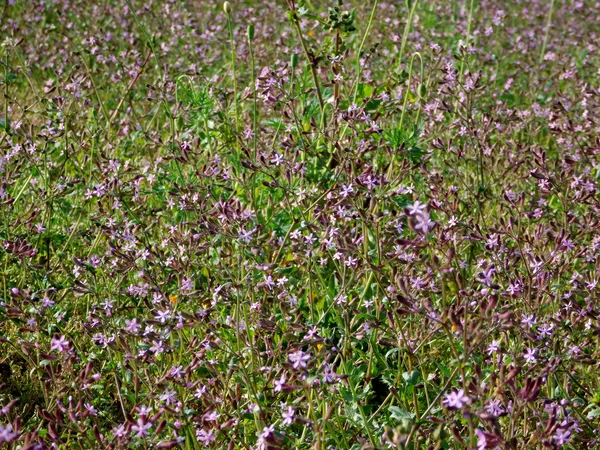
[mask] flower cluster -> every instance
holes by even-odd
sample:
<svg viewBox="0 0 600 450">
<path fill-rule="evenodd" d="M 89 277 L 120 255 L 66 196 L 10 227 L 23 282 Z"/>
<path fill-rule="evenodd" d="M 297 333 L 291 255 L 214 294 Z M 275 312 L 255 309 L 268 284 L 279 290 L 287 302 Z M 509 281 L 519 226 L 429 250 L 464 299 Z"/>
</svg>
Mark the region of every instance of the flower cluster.
<svg viewBox="0 0 600 450">
<path fill-rule="evenodd" d="M 213 1 L 5 1 L 2 7 L 0 147 L 0 448 L 44 449 L 213 448 L 275 449 L 300 448 L 599 448 L 600 397 L 596 369 L 598 363 L 600 252 L 600 129 L 598 1 L 539 0 L 458 2 L 258 1 L 232 2 L 216 9 Z"/>
</svg>

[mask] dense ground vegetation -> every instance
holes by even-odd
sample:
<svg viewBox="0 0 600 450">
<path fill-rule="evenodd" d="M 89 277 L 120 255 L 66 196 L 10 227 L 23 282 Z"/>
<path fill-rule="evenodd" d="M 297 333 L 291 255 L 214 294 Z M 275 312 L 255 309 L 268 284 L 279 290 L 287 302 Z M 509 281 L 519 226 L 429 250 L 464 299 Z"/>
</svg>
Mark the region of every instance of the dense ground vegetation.
<svg viewBox="0 0 600 450">
<path fill-rule="evenodd" d="M 595 448 L 599 446 L 600 218 L 600 2 L 575 0 L 239 1 L 224 4 L 207 0 L 4 0 L 0 12 L 0 448 L 23 449 L 163 448 L 292 449 L 475 449 Z"/>
</svg>

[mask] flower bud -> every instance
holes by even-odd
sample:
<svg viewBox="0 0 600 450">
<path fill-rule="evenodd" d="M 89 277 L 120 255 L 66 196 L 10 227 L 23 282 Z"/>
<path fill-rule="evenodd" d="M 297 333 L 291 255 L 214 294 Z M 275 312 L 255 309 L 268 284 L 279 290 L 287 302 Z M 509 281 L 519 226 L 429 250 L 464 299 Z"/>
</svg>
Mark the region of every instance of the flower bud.
<svg viewBox="0 0 600 450">
<path fill-rule="evenodd" d="M 291 65 L 294 70 L 298 65 L 298 55 L 296 54 L 292 54 L 291 57 Z"/>
<path fill-rule="evenodd" d="M 249 24 L 247 28 L 247 35 L 248 41 L 252 42 L 254 38 L 254 30 L 255 32 L 254 24 Z"/>
<path fill-rule="evenodd" d="M 231 13 L 231 5 L 229 1 L 225 1 L 223 5 L 223 9 L 225 13 L 225 14 L 230 15 Z"/>
</svg>

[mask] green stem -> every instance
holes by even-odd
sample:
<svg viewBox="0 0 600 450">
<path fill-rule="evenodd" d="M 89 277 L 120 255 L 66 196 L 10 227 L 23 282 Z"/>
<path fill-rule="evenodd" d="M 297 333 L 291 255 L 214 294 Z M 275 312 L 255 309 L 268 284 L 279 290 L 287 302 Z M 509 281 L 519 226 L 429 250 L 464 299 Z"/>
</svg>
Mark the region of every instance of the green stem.
<svg viewBox="0 0 600 450">
<path fill-rule="evenodd" d="M 360 46 L 357 53 L 356 59 L 357 73 L 354 87 L 353 100 L 355 104 L 357 95 L 360 79 L 362 72 L 361 64 L 360 63 L 360 59 L 364 46 L 372 25 L 378 4 L 378 0 L 375 0 L 369 19 L 369 21 L 361 42 Z"/>
<path fill-rule="evenodd" d="M 5 48 L 5 56 L 4 73 L 5 77 L 4 86 L 4 129 L 6 135 L 9 129 L 8 101 L 8 90 L 9 58 L 8 45 Z"/>
<path fill-rule="evenodd" d="M 554 0 L 551 0 L 550 5 L 547 21 L 544 38 L 542 47 L 539 59 L 539 64 L 542 64 L 544 59 L 545 53 L 546 48 L 549 35 L 549 31 L 551 24 L 554 8 Z"/>
<path fill-rule="evenodd" d="M 348 376 L 347 382 L 352 394 L 352 398 L 356 401 L 357 408 L 359 412 L 363 422 L 370 441 L 374 448 L 377 448 L 377 442 L 369 424 L 369 420 L 366 415 L 363 408 L 359 403 L 359 401 L 357 398 L 356 390 L 352 380 L 351 373 L 348 366 L 347 362 L 344 358 L 344 371 Z"/>
<path fill-rule="evenodd" d="M 239 132 L 240 121 L 239 118 L 239 108 L 237 92 L 237 82 L 235 60 L 235 45 L 233 37 L 233 28 L 230 14 L 227 14 L 231 48 L 231 57 L 233 77 L 234 95 L 234 101 L 236 124 L 236 131 Z"/>
<path fill-rule="evenodd" d="M 422 57 L 419 52 L 415 52 L 411 58 L 409 69 L 409 76 L 408 74 L 406 93 L 405 91 L 404 99 L 400 121 L 398 129 L 403 133 L 403 126 L 405 114 L 407 108 L 408 98 L 411 88 L 412 76 L 413 72 L 413 68 L 415 57 L 419 58 L 421 66 L 421 81 L 424 77 L 424 66 Z M 386 176 L 388 180 L 391 180 L 393 165 L 393 156 L 392 156 L 388 170 Z"/>
<path fill-rule="evenodd" d="M 352 99 L 352 103 L 356 103 L 356 101 L 360 79 L 362 73 L 362 69 L 360 63 L 360 57 L 362 53 L 367 37 L 370 31 L 378 4 L 378 0 L 375 0 L 369 19 L 369 21 L 357 53 L 356 61 L 357 71 L 356 78 L 354 84 L 354 90 Z M 340 136 L 339 141 L 343 140 L 344 137 L 350 125 L 347 123 L 342 131 Z"/>
<path fill-rule="evenodd" d="M 399 127 L 402 131 L 406 109 L 408 98 L 411 88 L 414 59 L 418 56 L 421 66 L 421 79 L 423 79 L 424 72 L 424 68 L 422 56 L 419 52 L 415 52 L 411 58 L 409 69 L 409 75 L 407 81 L 407 88 L 405 93 L 403 105 Z"/>
<path fill-rule="evenodd" d="M 405 49 L 408 37 L 418 2 L 418 0 L 414 0 L 414 1 L 410 9 L 409 13 L 402 37 L 401 46 L 398 58 L 398 70 L 401 64 Z"/>
<path fill-rule="evenodd" d="M 292 9 L 291 15 L 292 17 L 292 21 L 299 37 L 304 53 L 308 60 L 319 103 L 321 112 L 321 125 L 325 124 L 325 106 L 322 95 L 319 81 L 318 80 L 318 74 L 316 70 L 316 66 L 314 63 L 312 55 L 309 50 L 302 33 L 297 16 L 297 13 L 295 9 Z M 293 4 L 289 5 L 293 7 Z"/>
<path fill-rule="evenodd" d="M 251 64 L 251 73 L 253 97 L 253 161 L 255 165 L 257 161 L 257 136 L 258 132 L 257 123 L 257 98 L 255 74 L 255 62 L 252 41 L 248 36 L 248 41 Z M 252 208 L 256 211 L 256 205 L 255 180 L 257 173 L 255 170 L 251 175 L 251 194 Z"/>
<path fill-rule="evenodd" d="M 339 102 L 340 88 L 340 84 L 336 81 L 334 84 L 334 107 L 337 111 L 337 109 Z M 336 30 L 335 39 L 335 56 L 338 57 L 341 43 L 339 30 Z M 332 68 L 334 75 L 336 75 L 340 72 L 338 72 L 337 64 L 334 64 Z M 335 121 L 335 113 L 332 117 L 332 121 Z"/>
<path fill-rule="evenodd" d="M 473 15 L 474 7 L 474 0 L 470 1 L 469 15 L 467 29 L 466 39 L 464 45 L 465 43 L 465 48 L 468 48 L 469 42 L 471 35 L 471 31 Z M 466 58 L 462 58 L 459 79 L 462 83 L 463 78 L 463 74 L 465 61 L 463 60 Z"/>
<path fill-rule="evenodd" d="M 249 38 L 249 49 L 251 61 L 251 75 L 252 79 L 253 101 L 253 143 L 254 161 L 256 164 L 257 156 L 257 135 L 258 131 L 257 124 L 257 98 L 256 85 L 255 66 L 255 62 L 252 42 Z"/>
<path fill-rule="evenodd" d="M 125 0 L 128 7 L 131 12 L 135 22 L 141 29 L 152 52 L 155 62 L 158 71 L 161 76 L 161 80 L 164 80 L 164 75 L 161 68 L 155 49 L 153 41 L 144 25 L 140 21 L 136 13 L 131 4 L 130 0 Z M 173 116 L 168 105 L 166 98 L 162 95 L 162 104 L 166 114 L 169 120 L 170 125 L 171 137 L 171 143 L 175 142 L 174 141 L 175 135 L 175 121 Z"/>
</svg>

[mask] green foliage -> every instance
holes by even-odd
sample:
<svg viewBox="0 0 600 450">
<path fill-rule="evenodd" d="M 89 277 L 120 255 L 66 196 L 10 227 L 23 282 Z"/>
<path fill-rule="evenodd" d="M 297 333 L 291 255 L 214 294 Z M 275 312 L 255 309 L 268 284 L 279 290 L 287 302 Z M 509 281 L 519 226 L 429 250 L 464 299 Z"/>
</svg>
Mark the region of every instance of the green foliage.
<svg viewBox="0 0 600 450">
<path fill-rule="evenodd" d="M 422 150 L 420 138 L 422 127 L 418 125 L 413 125 L 410 129 L 390 128 L 385 133 L 385 139 L 387 144 L 391 146 L 393 150 L 400 153 L 402 157 L 407 159 L 414 164 L 422 162 L 423 157 L 426 153 Z"/>
<path fill-rule="evenodd" d="M 354 24 L 355 18 L 355 9 L 347 11 L 341 9 L 342 3 L 340 0 L 338 6 L 330 7 L 328 13 L 328 20 L 325 25 L 325 29 L 330 31 L 337 30 L 347 34 L 356 31 L 356 28 Z"/>
</svg>

